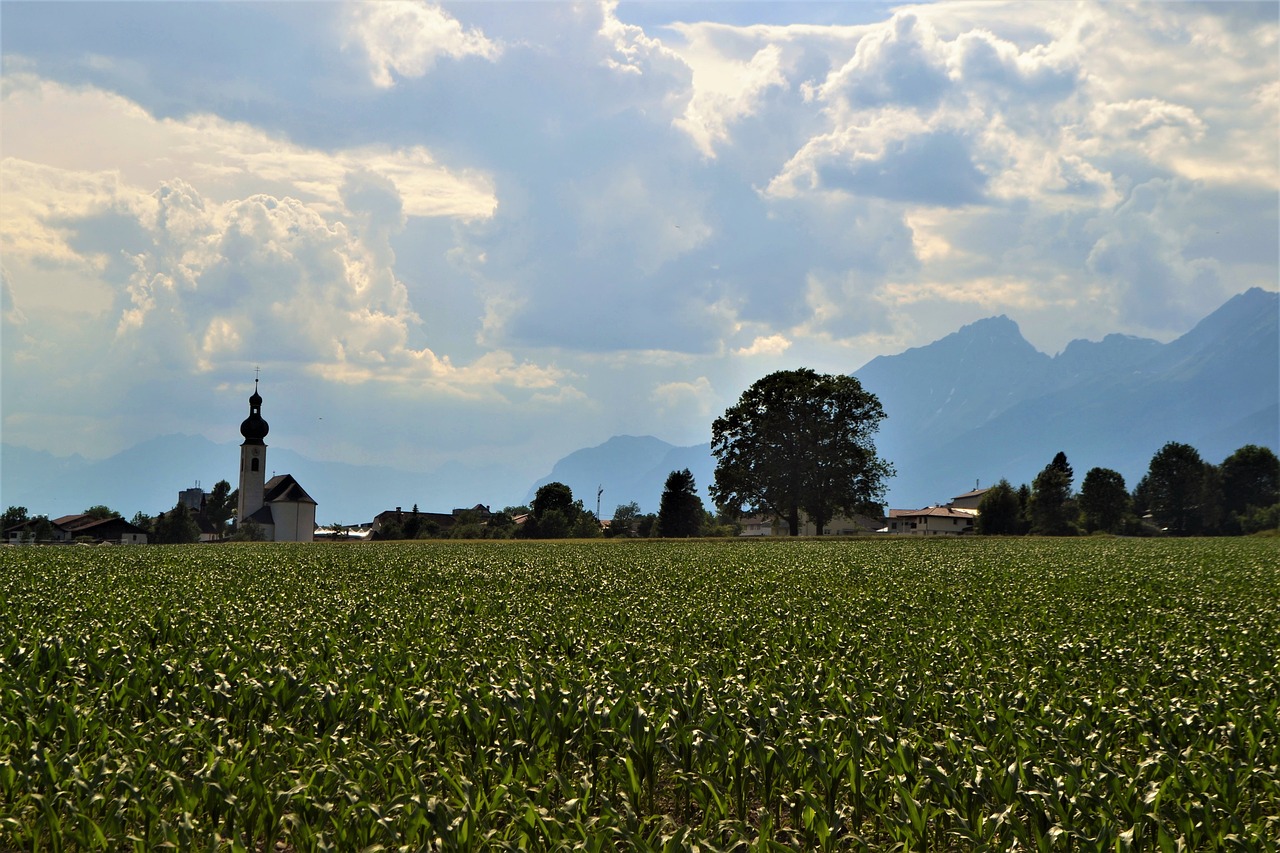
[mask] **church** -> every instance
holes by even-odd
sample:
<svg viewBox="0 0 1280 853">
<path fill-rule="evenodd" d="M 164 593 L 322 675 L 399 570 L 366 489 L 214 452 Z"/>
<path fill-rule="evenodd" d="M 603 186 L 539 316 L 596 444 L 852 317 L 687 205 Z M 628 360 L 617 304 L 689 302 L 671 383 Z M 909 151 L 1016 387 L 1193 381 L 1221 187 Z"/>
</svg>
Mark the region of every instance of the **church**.
<svg viewBox="0 0 1280 853">
<path fill-rule="evenodd" d="M 264 440 L 270 428 L 261 415 L 262 398 L 258 392 L 258 382 L 255 378 L 255 389 L 249 400 L 249 416 L 242 422 L 240 430 L 244 440 L 241 446 L 237 520 L 237 529 L 252 524 L 261 532 L 265 541 L 313 542 L 317 504 L 291 475 L 283 474 L 265 480 L 267 446 Z"/>
</svg>

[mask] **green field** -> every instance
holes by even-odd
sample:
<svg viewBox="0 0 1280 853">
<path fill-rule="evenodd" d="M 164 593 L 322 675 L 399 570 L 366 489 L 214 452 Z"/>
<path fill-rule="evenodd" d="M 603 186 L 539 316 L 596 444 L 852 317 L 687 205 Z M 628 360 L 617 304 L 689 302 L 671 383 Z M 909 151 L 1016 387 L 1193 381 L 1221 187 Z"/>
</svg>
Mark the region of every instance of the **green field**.
<svg viewBox="0 0 1280 853">
<path fill-rule="evenodd" d="M 123 849 L 287 849 L 651 849 L 1274 849 L 1280 842 L 1280 552 L 1278 540 L 1022 540 L 653 542 L 4 548 L 0 560 L 0 850 Z"/>
</svg>

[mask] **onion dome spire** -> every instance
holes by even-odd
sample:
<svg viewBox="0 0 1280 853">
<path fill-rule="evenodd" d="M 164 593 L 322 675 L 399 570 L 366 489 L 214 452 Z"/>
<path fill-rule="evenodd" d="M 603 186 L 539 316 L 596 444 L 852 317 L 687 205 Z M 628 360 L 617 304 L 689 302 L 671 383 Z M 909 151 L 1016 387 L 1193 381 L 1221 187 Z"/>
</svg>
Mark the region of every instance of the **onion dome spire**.
<svg viewBox="0 0 1280 853">
<path fill-rule="evenodd" d="M 255 377 L 255 390 L 249 399 L 250 415 L 241 424 L 240 430 L 245 439 L 245 444 L 262 444 L 269 430 L 269 424 L 261 417 L 262 398 L 258 392 L 258 381 Z"/>
</svg>

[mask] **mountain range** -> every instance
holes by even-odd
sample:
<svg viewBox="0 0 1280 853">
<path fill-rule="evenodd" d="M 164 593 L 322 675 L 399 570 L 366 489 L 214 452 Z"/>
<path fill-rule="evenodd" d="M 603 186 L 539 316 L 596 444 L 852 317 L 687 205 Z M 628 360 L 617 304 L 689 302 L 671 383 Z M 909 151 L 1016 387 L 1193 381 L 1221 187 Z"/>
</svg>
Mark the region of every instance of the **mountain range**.
<svg viewBox="0 0 1280 853">
<path fill-rule="evenodd" d="M 1014 486 L 1029 482 L 1061 449 L 1077 473 L 1077 488 L 1089 468 L 1106 467 L 1120 472 L 1131 489 L 1146 471 L 1153 454 L 1169 440 L 1193 445 L 1208 462 L 1218 463 L 1245 443 L 1280 449 L 1280 294 L 1256 288 L 1237 295 L 1182 336 L 1168 343 L 1114 333 L 1097 342 L 1074 340 L 1056 357 L 1040 352 L 1023 338 L 1016 323 L 1004 315 L 977 321 L 929 345 L 874 359 L 853 373 L 881 402 L 887 414 L 876 440 L 878 451 L 897 468 L 887 493 L 891 507 L 912 508 L 944 503 L 954 496 L 1006 477 Z M 547 481 L 565 482 L 587 504 L 600 486 L 617 497 L 601 505 L 606 514 L 619 502 L 634 498 L 646 511 L 656 511 L 666 474 L 688 467 L 704 496 L 715 472 L 709 444 L 678 448 L 650 437 L 621 436 L 562 458 L 528 493 Z"/>
<path fill-rule="evenodd" d="M 912 508 L 943 502 L 970 489 L 1006 478 L 1015 485 L 1029 483 L 1060 449 L 1066 453 L 1079 482 L 1090 467 L 1117 469 L 1132 489 L 1156 451 L 1168 441 L 1189 443 L 1215 464 L 1245 443 L 1280 448 L 1280 294 L 1255 288 L 1234 297 L 1184 335 L 1168 343 L 1114 334 L 1095 342 L 1076 340 L 1054 357 L 1038 351 L 1023 338 L 1016 323 L 1003 315 L 977 321 L 931 344 L 872 360 L 852 374 L 881 400 L 887 415 L 876 440 L 879 452 L 897 468 L 887 494 L 891 507 Z M 173 435 L 154 438 L 103 460 L 63 457 L 6 444 L 0 447 L 1 503 L 56 517 L 102 502 L 129 515 L 140 509 L 153 515 L 174 505 L 179 489 L 234 475 L 237 445 L 215 443 L 199 436 Z M 367 521 L 379 511 L 417 502 L 425 512 L 522 499 L 501 468 L 448 467 L 429 473 L 309 459 L 279 446 L 271 448 L 270 467 L 293 474 L 318 501 L 320 523 Z M 563 481 L 593 511 L 601 488 L 600 509 L 607 518 L 617 505 L 636 501 L 644 511 L 656 511 L 664 481 L 671 471 L 689 468 L 704 497 L 715 472 L 709 444 L 675 446 L 652 436 L 622 436 L 564 456 L 522 496 L 527 504 L 544 482 Z"/>
</svg>

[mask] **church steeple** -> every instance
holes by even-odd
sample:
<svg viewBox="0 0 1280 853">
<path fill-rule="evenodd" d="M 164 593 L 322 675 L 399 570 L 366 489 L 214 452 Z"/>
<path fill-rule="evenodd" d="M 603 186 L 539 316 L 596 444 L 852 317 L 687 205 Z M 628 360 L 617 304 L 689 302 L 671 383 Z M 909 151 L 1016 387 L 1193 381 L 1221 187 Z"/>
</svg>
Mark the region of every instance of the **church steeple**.
<svg viewBox="0 0 1280 853">
<path fill-rule="evenodd" d="M 242 422 L 240 430 L 245 440 L 241 446 L 241 461 L 238 497 L 238 521 L 242 521 L 260 509 L 264 504 L 265 466 L 266 446 L 264 440 L 269 431 L 269 425 L 261 416 L 262 398 L 258 392 L 258 380 L 256 376 L 254 390 L 249 399 L 249 416 Z"/>
<path fill-rule="evenodd" d="M 245 439 L 245 444 L 263 444 L 263 440 L 269 432 L 269 425 L 261 416 L 262 398 L 258 392 L 258 381 L 255 377 L 254 393 L 249 398 L 250 415 L 241 424 L 240 430 Z"/>
</svg>

